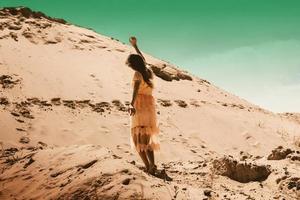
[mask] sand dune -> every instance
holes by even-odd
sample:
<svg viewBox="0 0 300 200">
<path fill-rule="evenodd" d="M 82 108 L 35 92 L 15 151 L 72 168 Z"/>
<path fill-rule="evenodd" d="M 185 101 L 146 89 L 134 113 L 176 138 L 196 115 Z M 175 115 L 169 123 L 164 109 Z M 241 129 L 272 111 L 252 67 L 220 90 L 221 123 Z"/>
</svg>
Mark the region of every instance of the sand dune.
<svg viewBox="0 0 300 200">
<path fill-rule="evenodd" d="M 148 175 L 142 169 L 142 163 L 129 145 L 129 117 L 126 109 L 131 96 L 131 80 L 133 73 L 124 63 L 128 54 L 135 52 L 131 47 L 113 38 L 101 35 L 91 30 L 70 24 L 63 20 L 49 17 L 42 13 L 32 11 L 27 8 L 8 8 L 0 10 L 0 137 L 2 149 L 0 159 L 0 199 L 284 199 L 300 199 L 300 127 L 299 114 L 293 113 L 275 114 L 221 89 L 209 82 L 193 75 L 172 64 L 145 54 L 148 65 L 155 72 L 155 95 L 159 121 L 161 150 L 157 155 L 158 169 L 164 169 L 173 180 L 169 181 Z"/>
</svg>

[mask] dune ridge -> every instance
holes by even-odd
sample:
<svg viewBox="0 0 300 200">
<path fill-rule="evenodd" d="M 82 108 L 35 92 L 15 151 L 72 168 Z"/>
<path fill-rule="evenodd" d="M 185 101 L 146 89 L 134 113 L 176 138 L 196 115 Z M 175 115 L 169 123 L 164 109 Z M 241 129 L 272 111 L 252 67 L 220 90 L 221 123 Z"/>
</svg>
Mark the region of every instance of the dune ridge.
<svg viewBox="0 0 300 200">
<path fill-rule="evenodd" d="M 134 51 L 131 47 L 115 39 L 69 23 L 62 19 L 57 19 L 24 7 L 18 8 L 4 8 L 0 10 L 0 141 L 1 148 L 0 161 L 0 199 L 284 199 L 300 199 L 300 121 L 297 113 L 273 113 L 225 91 L 209 82 L 191 74 L 170 63 L 144 53 L 148 64 L 155 74 L 155 93 L 160 132 L 161 150 L 156 157 L 159 169 L 164 169 L 173 180 L 169 182 L 166 177 L 158 178 L 147 174 L 143 171 L 141 162 L 129 144 L 130 120 L 126 111 L 131 95 L 131 80 L 133 73 L 125 64 L 126 57 Z"/>
</svg>

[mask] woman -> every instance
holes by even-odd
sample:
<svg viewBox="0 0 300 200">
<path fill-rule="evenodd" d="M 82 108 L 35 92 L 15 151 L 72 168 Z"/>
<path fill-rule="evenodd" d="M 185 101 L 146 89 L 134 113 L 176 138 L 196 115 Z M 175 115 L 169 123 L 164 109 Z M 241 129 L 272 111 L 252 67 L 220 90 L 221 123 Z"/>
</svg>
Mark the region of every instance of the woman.
<svg viewBox="0 0 300 200">
<path fill-rule="evenodd" d="M 135 71 L 132 84 L 133 86 L 133 93 L 132 97 L 131 106 L 129 110 L 131 117 L 131 144 L 134 145 L 145 165 L 146 169 L 150 174 L 155 175 L 156 167 L 154 157 L 154 151 L 159 149 L 159 143 L 157 139 L 157 135 L 159 131 L 157 124 L 155 106 L 155 101 L 152 95 L 153 87 L 153 74 L 151 70 L 146 67 L 145 58 L 139 50 L 137 46 L 137 41 L 135 37 L 131 37 L 130 40 L 131 45 L 133 46 L 138 54 L 130 54 L 127 59 L 126 64 L 130 67 Z"/>
</svg>

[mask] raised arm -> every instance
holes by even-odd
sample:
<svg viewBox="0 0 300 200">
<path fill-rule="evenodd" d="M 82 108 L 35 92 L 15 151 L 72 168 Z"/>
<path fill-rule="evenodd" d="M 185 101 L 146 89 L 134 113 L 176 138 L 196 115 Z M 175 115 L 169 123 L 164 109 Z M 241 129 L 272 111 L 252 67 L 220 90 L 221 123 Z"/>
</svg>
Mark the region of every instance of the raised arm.
<svg viewBox="0 0 300 200">
<path fill-rule="evenodd" d="M 130 40 L 131 45 L 135 48 L 136 52 L 142 57 L 145 63 L 146 63 L 146 61 L 143 55 L 139 49 L 137 45 L 137 41 L 136 37 L 130 37 L 129 42 Z"/>
</svg>

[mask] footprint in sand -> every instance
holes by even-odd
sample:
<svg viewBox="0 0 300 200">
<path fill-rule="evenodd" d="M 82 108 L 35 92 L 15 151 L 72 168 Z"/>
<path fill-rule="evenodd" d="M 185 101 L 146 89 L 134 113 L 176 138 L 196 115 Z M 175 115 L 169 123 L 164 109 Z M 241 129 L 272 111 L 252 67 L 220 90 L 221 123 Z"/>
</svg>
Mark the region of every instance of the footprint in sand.
<svg viewBox="0 0 300 200">
<path fill-rule="evenodd" d="M 60 129 L 64 132 L 70 132 L 72 130 L 67 128 L 65 128 Z"/>
<path fill-rule="evenodd" d="M 95 93 L 91 92 L 87 93 L 93 97 L 95 97 Z"/>
<path fill-rule="evenodd" d="M 180 138 L 180 141 L 184 144 L 188 144 L 188 139 L 182 138 Z"/>
<path fill-rule="evenodd" d="M 246 131 L 242 133 L 242 135 L 245 140 L 254 139 L 251 134 L 250 134 Z"/>
<path fill-rule="evenodd" d="M 200 106 L 197 100 L 191 100 L 190 102 L 190 106 L 191 105 L 195 107 L 200 107 Z"/>
<path fill-rule="evenodd" d="M 110 130 L 105 126 L 100 126 L 102 127 L 98 128 L 98 132 L 101 133 L 105 133 L 106 134 L 110 133 Z"/>
<path fill-rule="evenodd" d="M 250 134 L 246 131 L 243 133 L 242 134 L 243 138 L 248 142 L 248 144 L 254 147 L 259 147 L 260 145 L 260 143 Z"/>
<path fill-rule="evenodd" d="M 97 86 L 101 88 L 103 88 L 101 80 L 98 78 L 96 78 L 96 75 L 92 74 L 90 74 L 90 75 L 96 83 Z"/>
</svg>

